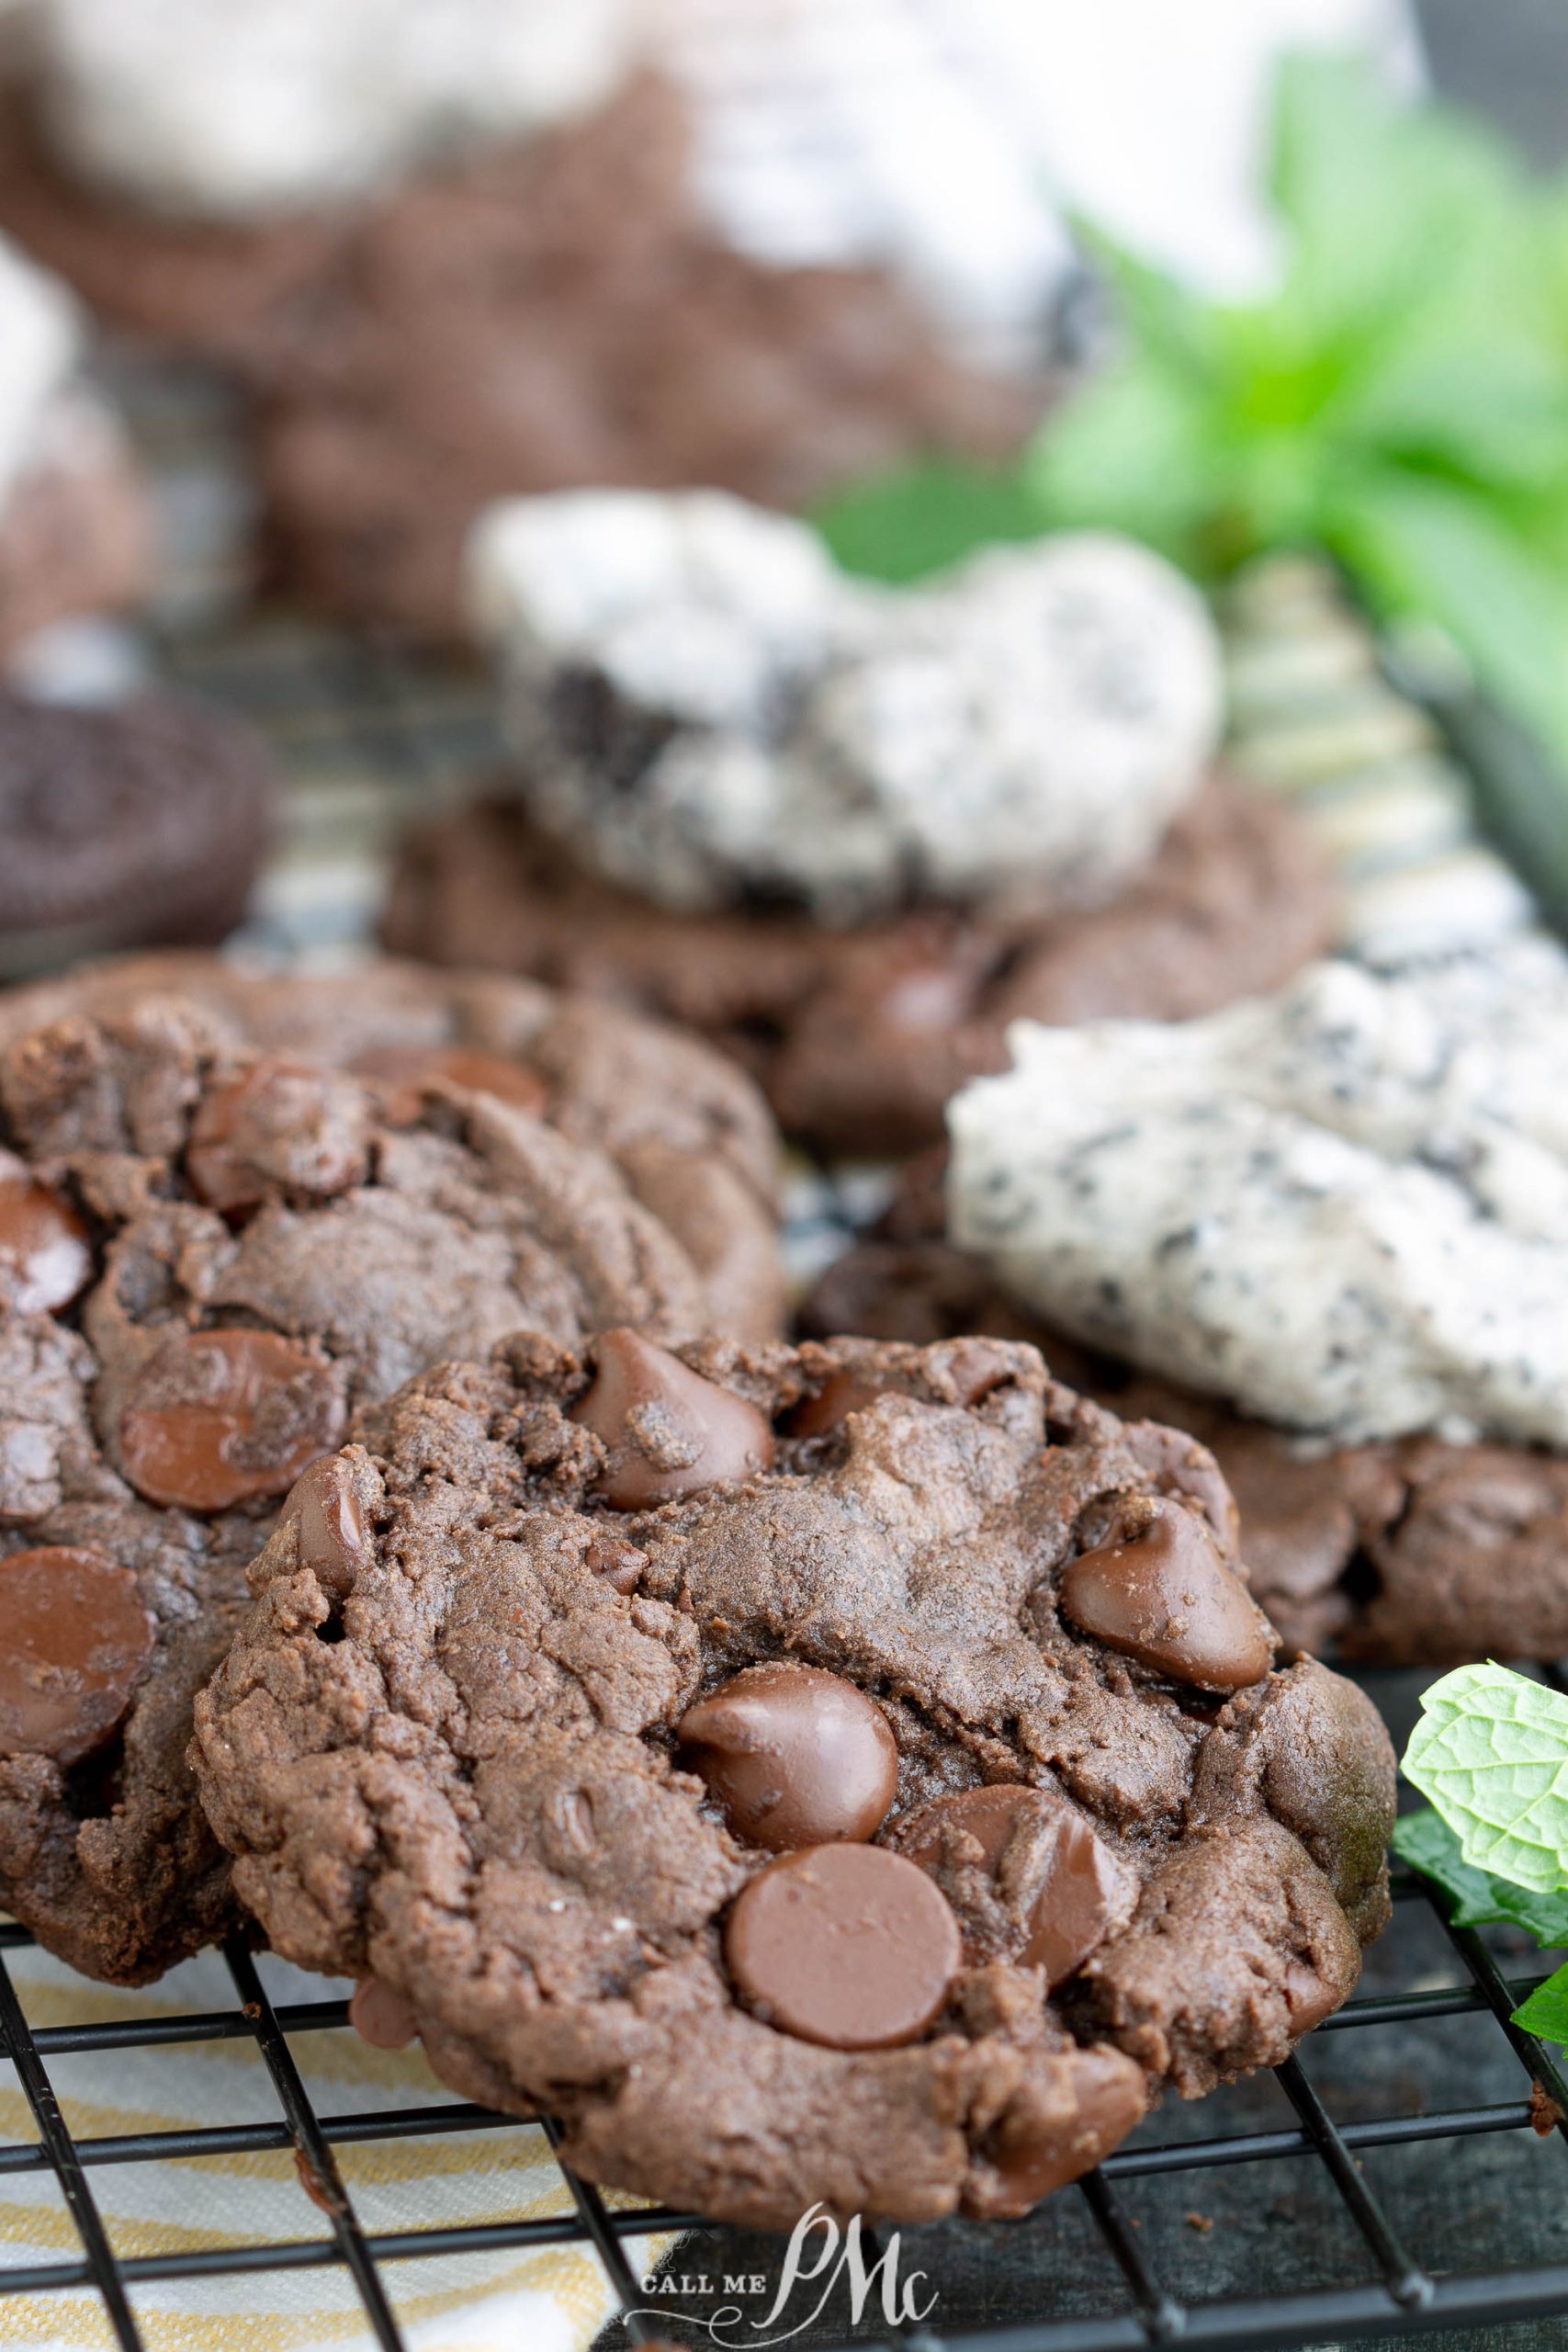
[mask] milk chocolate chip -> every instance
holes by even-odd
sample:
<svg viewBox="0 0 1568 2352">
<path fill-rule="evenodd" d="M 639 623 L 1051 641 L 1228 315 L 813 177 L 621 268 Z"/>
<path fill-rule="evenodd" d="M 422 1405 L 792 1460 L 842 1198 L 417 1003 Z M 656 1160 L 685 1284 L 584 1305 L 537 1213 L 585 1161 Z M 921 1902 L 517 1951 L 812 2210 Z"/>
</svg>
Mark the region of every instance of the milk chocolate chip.
<svg viewBox="0 0 1568 2352">
<path fill-rule="evenodd" d="M 809 1668 L 766 1664 L 744 1670 L 690 1709 L 676 1727 L 685 1763 L 701 1775 L 737 1837 L 776 1852 L 843 1840 L 867 1841 L 882 1825 L 897 1790 L 898 1756 L 894 1737 L 881 1711 L 856 1686 L 835 1675 Z"/>
<path fill-rule="evenodd" d="M 298 1522 L 298 1556 L 300 1566 L 310 1569 L 326 1592 L 340 1600 L 351 1589 L 360 1570 L 370 1559 L 371 1546 L 366 1518 L 355 1488 L 352 1471 L 341 1456 L 327 1455 L 310 1464 L 291 1487 L 279 1516 L 279 1523 Z"/>
<path fill-rule="evenodd" d="M 940 1796 L 899 1821 L 892 1838 L 897 1850 L 931 1874 L 951 1901 L 963 1928 L 965 1962 L 977 1967 L 1000 1957 L 1043 1970 L 1052 1989 L 1072 1976 L 1113 1926 L 1129 1916 L 1136 1894 L 1135 1875 L 1107 1848 L 1083 1816 L 1061 1800 L 1020 1785 L 996 1785 Z"/>
<path fill-rule="evenodd" d="M 418 2018 L 412 2006 L 390 1985 L 373 1976 L 360 1981 L 349 2004 L 349 2022 L 368 2045 L 380 2050 L 400 2050 L 408 2047 L 419 2034 Z"/>
<path fill-rule="evenodd" d="M 594 1485 L 614 1509 L 638 1511 L 727 1481 L 744 1479 L 772 1467 L 776 1448 L 768 1419 L 747 1400 L 688 1370 L 677 1358 L 626 1328 L 604 1332 L 595 1343 L 595 1380 L 571 1408 L 570 1417 L 601 1437 L 609 1457 Z"/>
<path fill-rule="evenodd" d="M 962 1954 L 958 1923 L 945 1899 L 927 1874 L 902 1857 L 881 1847 L 847 1843 L 818 1846 L 783 1856 L 752 1879 L 733 1905 L 724 1937 L 727 1961 L 741 1997 L 762 2021 L 802 2039 L 840 2050 L 886 2048 L 915 2041 L 939 2016 Z"/>
<path fill-rule="evenodd" d="M 382 1111 L 389 1125 L 410 1125 L 418 1118 L 424 1090 L 441 1080 L 476 1092 L 485 1092 L 534 1116 L 543 1116 L 549 1103 L 548 1087 L 538 1075 L 519 1063 L 498 1055 L 458 1046 L 423 1049 L 393 1047 L 376 1049 L 358 1057 L 356 1071 L 378 1082 Z"/>
<path fill-rule="evenodd" d="M 1024 2214 L 1047 2195 L 1087 2172 L 1120 2143 L 1143 2118 L 1147 2107 L 1147 2087 L 1142 2071 L 1120 2052 L 1102 2045 L 1072 2052 L 1069 2082 L 1070 2106 L 1058 2090 L 1043 2096 L 1030 2084 L 1015 2098 L 986 2144 L 985 2154 L 995 2170 L 983 2196 L 987 2216 L 1015 2218 Z"/>
<path fill-rule="evenodd" d="M 46 1314 L 67 1306 L 85 1285 L 94 1269 L 87 1227 L 74 1209 L 47 1186 L 37 1181 L 26 1164 L 13 1154 L 0 1150 L 0 1304 L 23 1314 Z"/>
<path fill-rule="evenodd" d="M 119 1421 L 119 1440 L 126 1475 L 151 1502 L 204 1511 L 219 1511 L 247 1499 L 286 1492 L 310 1462 L 340 1442 L 344 1411 L 333 1367 L 298 1343 L 275 1334 L 243 1329 L 190 1333 L 170 1340 L 137 1374 Z"/>
<path fill-rule="evenodd" d="M 801 1399 L 789 1417 L 788 1428 L 791 1437 L 811 1437 L 838 1429 L 850 1414 L 864 1410 L 881 1395 L 898 1390 L 896 1379 L 880 1378 L 852 1363 L 833 1372 L 817 1395 Z M 956 1342 L 949 1356 L 947 1368 L 953 1380 L 956 1403 L 966 1408 L 976 1405 L 1008 1375 L 1010 1366 L 1004 1353 L 983 1339 Z"/>
<path fill-rule="evenodd" d="M 355 1091 L 318 1068 L 269 1058 L 205 1097 L 193 1122 L 185 1162 L 191 1183 L 203 1200 L 225 1215 L 254 1208 L 274 1193 L 326 1199 L 362 1182 L 367 1167 L 363 1102 Z"/>
<path fill-rule="evenodd" d="M 1073 1624 L 1161 1674 L 1207 1690 L 1225 1693 L 1258 1682 L 1271 1669 L 1272 1644 L 1267 1621 L 1222 1557 L 1204 1521 L 1178 1503 L 1138 1498 L 1123 1507 L 1119 1537 L 1078 1556 L 1064 1571 L 1060 1589 L 1060 1611 Z"/>
<path fill-rule="evenodd" d="M 649 1555 L 619 1536 L 600 1532 L 588 1543 L 583 1561 L 592 1575 L 602 1579 L 613 1589 L 624 1596 L 628 1596 L 637 1589 L 641 1572 L 649 1565 Z"/>
<path fill-rule="evenodd" d="M 0 1561 L 0 1755 L 45 1755 L 62 1766 L 74 1766 L 101 1747 L 120 1725 L 154 1645 L 154 1622 L 140 1598 L 134 1575 L 93 1550 L 47 1546 L 14 1554 Z"/>
</svg>

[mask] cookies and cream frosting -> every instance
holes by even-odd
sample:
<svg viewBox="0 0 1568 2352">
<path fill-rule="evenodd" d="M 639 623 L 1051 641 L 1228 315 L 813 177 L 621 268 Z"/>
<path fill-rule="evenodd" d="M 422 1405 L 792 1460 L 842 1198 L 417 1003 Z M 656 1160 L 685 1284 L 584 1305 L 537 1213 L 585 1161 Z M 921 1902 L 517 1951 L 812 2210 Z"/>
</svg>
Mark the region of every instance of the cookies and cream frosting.
<svg viewBox="0 0 1568 2352">
<path fill-rule="evenodd" d="M 20 475 L 32 464 L 59 401 L 73 377 L 79 355 L 79 327 L 75 305 L 61 282 L 28 261 L 15 245 L 0 236 L 0 507 Z"/>
<path fill-rule="evenodd" d="M 599 103 L 620 78 L 629 60 L 629 28 L 625 0 L 38 0 L 35 37 L 51 137 L 63 161 L 90 183 L 150 210 L 202 220 L 248 221 L 360 193 L 457 145 L 521 138 Z"/>
<path fill-rule="evenodd" d="M 503 503 L 482 518 L 470 547 L 471 601 L 479 632 L 498 652 L 525 788 L 536 818 L 598 873 L 668 907 L 696 912 L 750 899 L 803 905 L 829 922 L 850 922 L 922 898 L 1080 906 L 1106 899 L 1146 864 L 1200 779 L 1219 731 L 1222 682 L 1214 632 L 1198 594 L 1156 556 L 1111 536 L 1074 535 L 984 551 L 926 586 L 895 591 L 840 574 L 808 526 L 714 492 L 588 491 Z"/>
<path fill-rule="evenodd" d="M 1183 1025 L 1106 1022 L 1076 1030 L 1014 1024 L 1010 1072 L 973 1083 L 952 1102 L 951 1229 L 1050 1324 L 1285 1426 L 1346 1443 L 1418 1432 L 1568 1446 L 1568 957 L 1552 943 L 1534 937 L 1488 956 L 1385 977 L 1339 961 L 1317 965 L 1283 991 Z"/>
</svg>

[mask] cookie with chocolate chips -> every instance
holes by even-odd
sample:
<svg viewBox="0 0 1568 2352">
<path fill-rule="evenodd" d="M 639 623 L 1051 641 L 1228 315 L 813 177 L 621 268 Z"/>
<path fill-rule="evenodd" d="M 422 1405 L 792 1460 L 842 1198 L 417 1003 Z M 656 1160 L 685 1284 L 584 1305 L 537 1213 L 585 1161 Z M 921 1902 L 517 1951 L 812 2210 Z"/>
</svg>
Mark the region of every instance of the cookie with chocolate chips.
<svg viewBox="0 0 1568 2352">
<path fill-rule="evenodd" d="M 112 1013 L 130 999 L 180 998 L 196 1006 L 231 1048 L 344 1069 L 374 1085 L 390 1124 L 415 1116 L 424 1086 L 437 1081 L 491 1094 L 546 1122 L 570 1143 L 608 1154 L 633 1194 L 681 1246 L 702 1283 L 701 1329 L 750 1340 L 774 1337 L 784 1315 L 777 1209 L 779 1139 L 763 1100 L 740 1071 L 696 1037 L 604 1001 L 485 973 L 443 972 L 385 958 L 345 975 L 304 977 L 245 972 L 211 955 L 168 953 L 106 963 L 0 996 L 0 1044 L 66 1015 Z M 267 1116 L 285 1133 L 291 1116 L 288 1088 L 272 1082 Z"/>
<path fill-rule="evenodd" d="M 595 989 L 696 1029 L 755 1073 L 786 1133 L 826 1153 L 898 1154 L 919 1150 L 942 1136 L 943 1104 L 961 1084 L 1006 1065 L 1005 1028 L 1019 1016 L 1067 1023 L 1113 1015 L 1180 1019 L 1276 984 L 1324 946 L 1333 911 L 1327 875 L 1296 816 L 1281 803 L 1215 777 L 1177 818 L 1149 868 L 1108 904 L 1055 915 L 928 905 L 852 930 L 832 930 L 798 910 L 761 905 L 735 912 L 672 913 L 593 876 L 531 822 L 516 797 L 489 798 L 423 826 L 405 845 L 382 933 L 389 948 L 435 961 L 524 971 L 556 986 Z"/>
<path fill-rule="evenodd" d="M 316 1548 L 353 1560 L 356 1527 L 312 1466 L 344 1442 L 353 1412 L 439 1359 L 481 1351 L 522 1326 L 553 1329 L 575 1342 L 605 1325 L 693 1330 L 711 1311 L 703 1273 L 610 1158 L 537 1116 L 533 1066 L 502 1064 L 512 1096 L 468 1057 L 361 1075 L 240 1045 L 234 1028 L 171 995 L 136 997 L 117 974 L 103 982 L 100 1016 L 76 1012 L 4 1042 L 0 1060 L 0 1903 L 78 1967 L 119 1982 L 140 1981 L 240 1923 L 225 1859 L 204 1826 L 185 1759 L 194 1693 L 216 1668 L 241 1616 L 244 1572 L 283 1505 Z"/>
<path fill-rule="evenodd" d="M 528 1337 L 421 1377 L 360 1418 L 357 1442 L 314 1471 L 311 1505 L 288 1512 L 251 1573 L 256 1604 L 197 1711 L 196 1769 L 241 1894 L 287 1957 L 362 1979 L 355 2014 L 372 2039 L 423 2037 L 436 2069 L 470 2097 L 560 2117 L 568 2157 L 590 2177 L 749 2224 L 789 2227 L 807 2206 L 916 2219 L 1018 2214 L 1112 2149 L 1165 2088 L 1190 2097 L 1284 2053 L 1347 1996 L 1384 1916 L 1393 1758 L 1370 1703 L 1314 1662 L 1273 1671 L 1274 1632 L 1248 1596 L 1224 1481 L 1191 1442 L 1120 1420 L 1052 1380 L 1033 1348 L 966 1339 L 923 1350 L 852 1340 L 754 1350 L 613 1331 L 579 1349 Z"/>
<path fill-rule="evenodd" d="M 821 1275 L 800 1309 L 800 1329 L 814 1335 L 848 1329 L 888 1341 L 922 1346 L 974 1331 L 1035 1343 L 1063 1375 L 1127 1421 L 1168 1423 L 1218 1468 L 1235 1500 L 1253 1589 L 1282 1638 L 1286 1657 L 1306 1651 L 1382 1666 L 1446 1666 L 1492 1655 L 1556 1657 L 1568 1650 L 1568 1588 L 1561 1572 L 1568 1518 L 1568 1459 L 1539 1450 L 1427 1436 L 1323 1449 L 1202 1394 L 1063 1338 L 1008 1295 L 980 1259 L 942 1239 L 940 1155 L 912 1165 L 887 1216 Z"/>
</svg>

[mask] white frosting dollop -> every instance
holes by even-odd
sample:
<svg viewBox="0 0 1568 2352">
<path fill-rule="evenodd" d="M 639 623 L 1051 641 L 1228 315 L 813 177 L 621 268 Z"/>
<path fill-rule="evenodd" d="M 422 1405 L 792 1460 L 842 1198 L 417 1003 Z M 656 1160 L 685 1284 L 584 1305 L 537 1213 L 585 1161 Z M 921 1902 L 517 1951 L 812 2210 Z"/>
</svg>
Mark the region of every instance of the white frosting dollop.
<svg viewBox="0 0 1568 2352">
<path fill-rule="evenodd" d="M 1183 1025 L 1112 1022 L 1057 1031 L 1021 1022 L 1011 1031 L 1012 1071 L 971 1084 L 949 1105 L 951 1231 L 1051 1324 L 1275 1422 L 1348 1443 L 1419 1431 L 1568 1446 L 1568 956 L 1539 936 L 1437 968 L 1385 977 L 1337 961 L 1314 967 L 1283 991 Z"/>
<path fill-rule="evenodd" d="M 750 895 L 806 905 L 826 922 L 851 922 L 921 897 L 1083 904 L 1107 898 L 1148 861 L 1213 754 L 1223 714 L 1219 648 L 1202 600 L 1168 564 L 1130 542 L 1087 533 L 985 551 L 921 589 L 892 591 L 841 575 L 808 526 L 721 492 L 589 492 L 506 502 L 481 518 L 470 548 L 471 602 L 479 632 L 498 651 L 525 787 L 537 820 L 606 876 L 676 910 L 716 909 Z"/>
<path fill-rule="evenodd" d="M 93 184 L 152 210 L 205 220 L 247 221 L 361 193 L 455 147 L 525 137 L 600 103 L 626 70 L 632 37 L 627 0 L 39 0 L 35 38 L 51 132 L 65 162 Z"/>
<path fill-rule="evenodd" d="M 0 236 L 0 505 L 34 458 L 54 406 L 75 370 L 80 354 L 79 317 L 72 298 L 61 281 L 30 262 L 7 240 Z"/>
</svg>

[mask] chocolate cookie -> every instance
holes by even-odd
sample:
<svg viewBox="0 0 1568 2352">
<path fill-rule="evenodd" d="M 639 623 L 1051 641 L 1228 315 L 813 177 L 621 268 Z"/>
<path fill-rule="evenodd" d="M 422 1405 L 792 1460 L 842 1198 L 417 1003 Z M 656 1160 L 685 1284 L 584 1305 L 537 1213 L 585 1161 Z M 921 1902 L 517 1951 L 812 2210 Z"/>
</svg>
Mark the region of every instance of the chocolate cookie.
<svg viewBox="0 0 1568 2352">
<path fill-rule="evenodd" d="M 1315 1663 L 1271 1673 L 1273 1632 L 1247 1592 L 1223 1483 L 1200 1446 L 1112 1417 L 1052 1381 L 1033 1349 L 966 1340 L 925 1351 L 847 1341 L 748 1351 L 710 1340 L 666 1351 L 618 1331 L 580 1352 L 530 1337 L 422 1378 L 359 1421 L 359 1442 L 319 1468 L 252 1572 L 257 1603 L 196 1715 L 202 1794 L 244 1896 L 278 1950 L 304 1965 L 360 1974 L 365 2025 L 382 2038 L 419 2028 L 438 2068 L 475 2097 L 560 2117 L 567 2156 L 592 2177 L 750 2224 L 789 2226 L 807 2206 L 911 2218 L 1019 2214 L 1113 2148 L 1166 2086 L 1190 2097 L 1283 2053 L 1347 1995 L 1383 1917 L 1393 1758 L 1370 1703 Z"/>
<path fill-rule="evenodd" d="M 980 1261 L 941 1238 L 940 1186 L 919 1182 L 907 1190 L 882 1235 L 861 1242 L 824 1273 L 802 1310 L 802 1329 L 818 1333 L 848 1329 L 890 1342 L 929 1345 L 959 1333 L 980 1332 L 1038 1344 L 1055 1369 L 1120 1416 L 1171 1424 L 1212 1452 L 1235 1500 L 1252 1588 L 1292 1656 L 1329 1649 L 1344 1659 L 1388 1665 L 1449 1665 L 1488 1656 L 1556 1657 L 1568 1649 L 1568 1584 L 1561 1566 L 1568 1539 L 1568 1460 L 1544 1453 L 1495 1444 L 1451 1444 L 1427 1436 L 1323 1451 L 1175 1383 L 1153 1377 L 1048 1331 L 1000 1289 Z"/>
<path fill-rule="evenodd" d="M 240 724 L 170 695 L 152 695 L 110 709 L 63 707 L 0 694 L 0 975 L 9 977 L 62 963 L 75 955 L 157 943 L 217 942 L 239 923 L 265 842 L 273 786 L 272 769 L 258 741 Z"/>
<path fill-rule="evenodd" d="M 441 963 L 468 962 L 528 971 L 555 984 L 591 988 L 692 1024 L 753 1069 L 787 1132 L 829 1153 L 904 1154 L 941 1136 L 943 1103 L 965 1080 L 1006 1066 L 1005 1024 L 1020 1016 L 1063 1023 L 1116 1014 L 1181 1019 L 1282 979 L 1323 947 L 1332 911 L 1327 874 L 1296 818 L 1284 805 L 1216 778 L 1176 820 L 1151 867 L 1109 907 L 1046 921 L 930 909 L 849 932 L 831 931 L 800 914 L 760 908 L 734 916 L 666 913 L 581 871 L 533 825 L 515 799 L 488 800 L 421 830 L 404 850 L 382 931 L 389 945 Z"/>
<path fill-rule="evenodd" d="M 18 127 L 0 140 L 0 219 L 115 321 L 238 367 L 262 396 L 263 466 L 286 563 L 310 592 L 352 616 L 446 637 L 459 630 L 461 546 L 474 514 L 496 496 L 591 483 L 717 483 L 773 504 L 805 504 L 834 484 L 929 446 L 1002 457 L 1029 432 L 1039 396 L 976 376 L 952 358 L 893 281 L 872 270 L 769 269 L 717 243 L 689 209 L 683 112 L 671 89 L 645 80 L 584 122 L 403 188 L 368 206 L 246 229 L 156 221 L 68 187 Z"/>
<path fill-rule="evenodd" d="M 521 1326 L 581 1337 L 604 1324 L 694 1329 L 707 1305 L 697 1272 L 669 1229 L 635 1198 L 612 1161 L 454 1071 L 361 1079 L 294 1057 L 242 1051 L 223 1027 L 178 1000 L 126 997 L 119 1011 L 75 1014 L 4 1043 L 0 1071 L 0 1903 L 77 1967 L 121 1983 L 143 1980 L 238 1922 L 224 1860 L 202 1824 L 186 1759 L 192 1695 L 222 1657 L 243 1598 L 243 1576 L 294 1480 L 343 1440 L 352 1411 L 434 1362 L 482 1349 Z"/>
<path fill-rule="evenodd" d="M 243 972 L 216 957 L 191 954 L 146 956 L 92 967 L 0 997 L 0 1043 L 70 1014 L 108 1015 L 130 999 L 178 997 L 197 1006 L 231 1048 L 304 1057 L 378 1081 L 390 1111 L 414 1102 L 426 1078 L 491 1091 L 541 1118 L 571 1144 L 610 1156 L 635 1197 L 682 1250 L 702 1286 L 702 1328 L 750 1340 L 774 1337 L 784 1316 L 777 1216 L 778 1138 L 765 1104 L 742 1074 L 695 1038 L 592 999 L 481 973 L 441 973 L 386 959 L 344 975 L 299 977 Z"/>
</svg>

